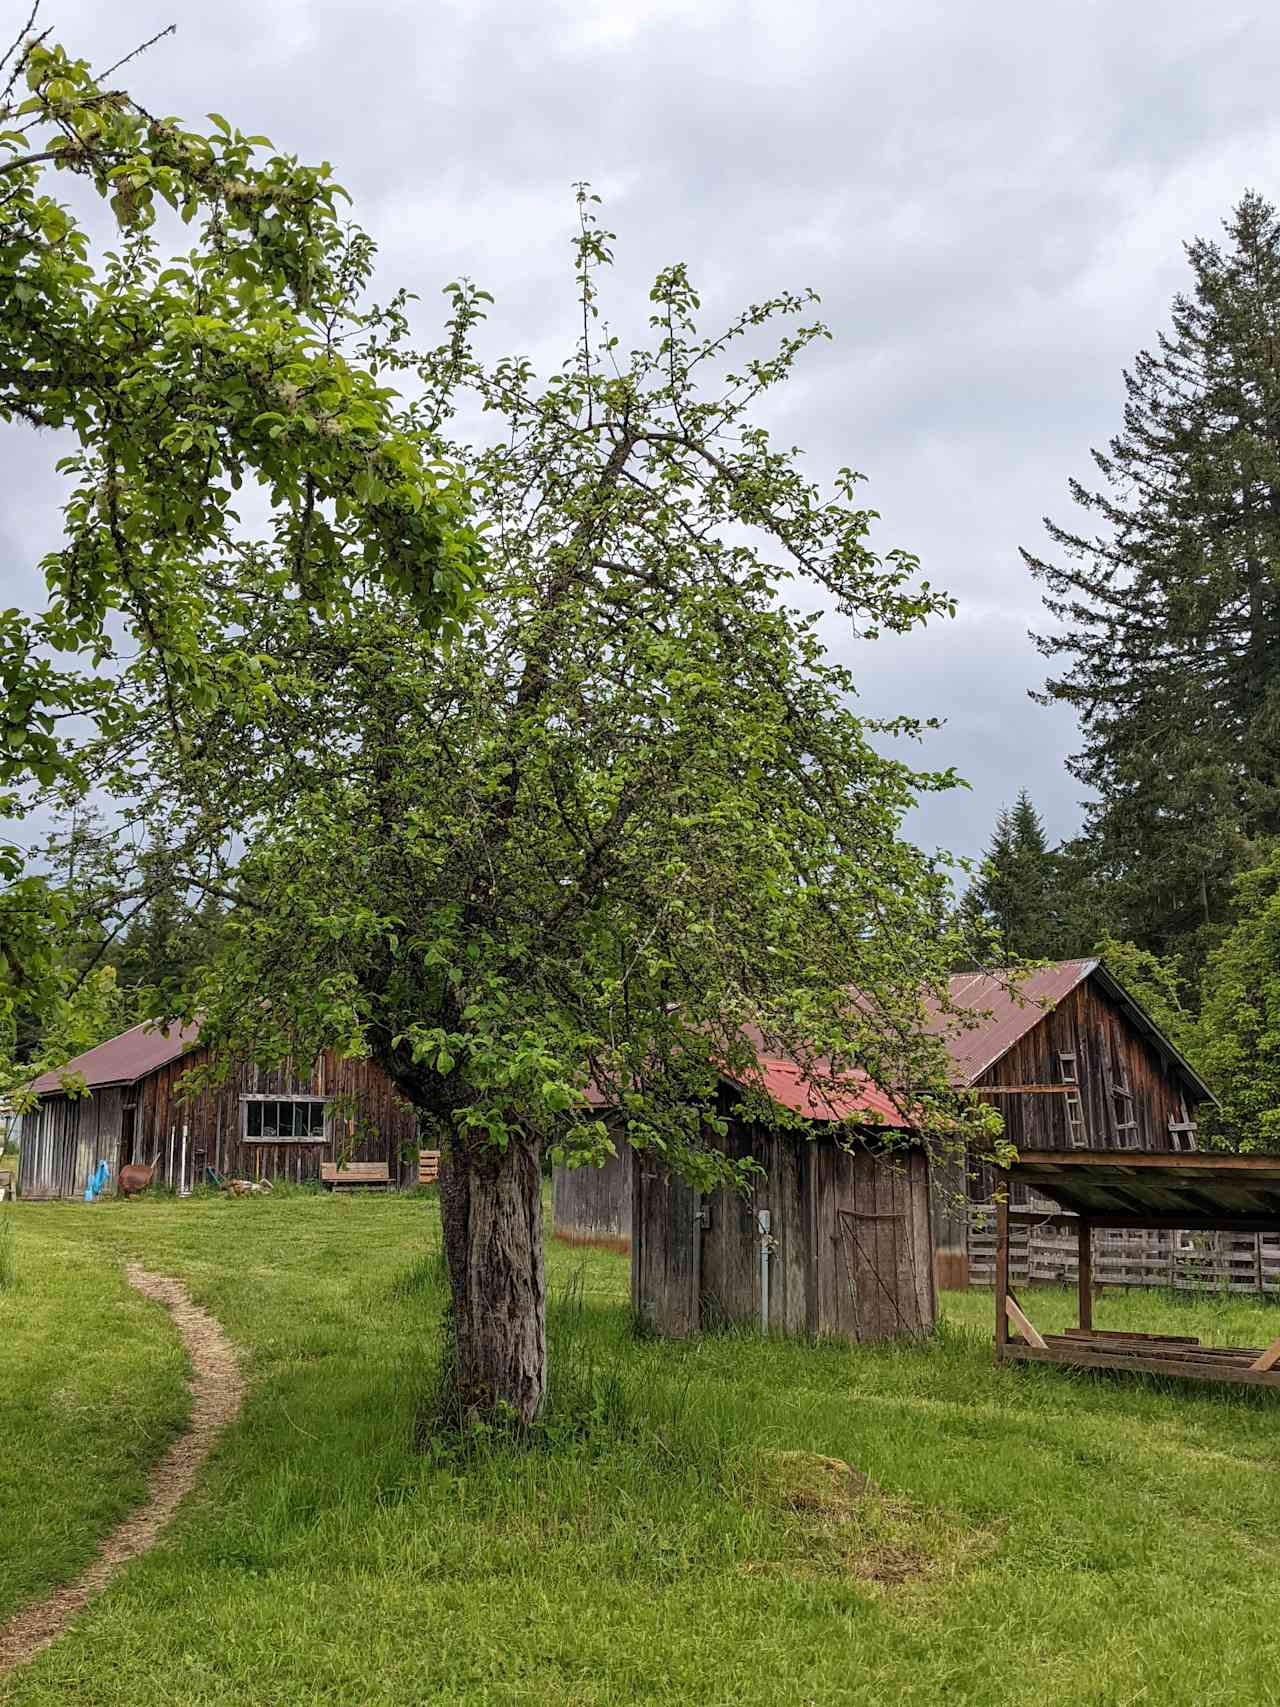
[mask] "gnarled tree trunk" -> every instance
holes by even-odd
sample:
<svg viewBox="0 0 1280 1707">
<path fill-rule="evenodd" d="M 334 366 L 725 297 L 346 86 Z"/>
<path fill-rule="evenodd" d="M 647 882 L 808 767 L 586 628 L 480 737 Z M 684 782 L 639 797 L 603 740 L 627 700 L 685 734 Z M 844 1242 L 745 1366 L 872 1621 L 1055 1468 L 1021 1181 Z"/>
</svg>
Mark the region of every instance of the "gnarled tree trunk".
<svg viewBox="0 0 1280 1707">
<path fill-rule="evenodd" d="M 452 1296 L 456 1393 L 463 1416 L 476 1419 L 507 1415 L 520 1424 L 530 1425 L 542 1405 L 546 1383 L 545 1292 L 540 1156 L 537 1143 L 513 1137 L 505 1149 L 455 1136 L 441 1157 L 440 1196 L 445 1250 Z"/>
</svg>

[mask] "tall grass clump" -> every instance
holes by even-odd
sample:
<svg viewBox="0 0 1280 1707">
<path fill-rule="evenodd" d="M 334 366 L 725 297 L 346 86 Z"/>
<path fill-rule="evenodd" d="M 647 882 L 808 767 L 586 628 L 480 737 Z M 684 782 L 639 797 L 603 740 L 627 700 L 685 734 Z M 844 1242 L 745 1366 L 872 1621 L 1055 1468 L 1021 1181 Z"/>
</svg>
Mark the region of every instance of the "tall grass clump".
<svg viewBox="0 0 1280 1707">
<path fill-rule="evenodd" d="M 17 1273 L 15 1248 L 16 1240 L 11 1214 L 6 1210 L 0 1212 L 0 1293 L 13 1290 L 17 1283 Z"/>
</svg>

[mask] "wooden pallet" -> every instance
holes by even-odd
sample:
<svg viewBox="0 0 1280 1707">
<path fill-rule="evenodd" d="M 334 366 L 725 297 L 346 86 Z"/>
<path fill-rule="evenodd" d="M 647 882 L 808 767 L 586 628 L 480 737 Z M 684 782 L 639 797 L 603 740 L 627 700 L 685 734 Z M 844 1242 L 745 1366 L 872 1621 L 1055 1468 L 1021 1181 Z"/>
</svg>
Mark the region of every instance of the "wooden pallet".
<svg viewBox="0 0 1280 1707">
<path fill-rule="evenodd" d="M 1108 1369 L 1200 1380 L 1280 1387 L 1280 1366 L 1266 1361 L 1280 1352 L 1280 1342 L 1264 1352 L 1257 1348 L 1203 1347 L 1196 1342 L 1172 1337 L 1076 1331 L 1068 1334 L 1045 1334 L 1041 1346 L 1014 1339 L 997 1349 L 998 1361 L 1019 1360 L 1049 1362 L 1081 1368 Z"/>
<path fill-rule="evenodd" d="M 441 1153 L 439 1151 L 419 1150 L 418 1184 L 425 1185 L 437 1183 L 438 1179 Z"/>
</svg>

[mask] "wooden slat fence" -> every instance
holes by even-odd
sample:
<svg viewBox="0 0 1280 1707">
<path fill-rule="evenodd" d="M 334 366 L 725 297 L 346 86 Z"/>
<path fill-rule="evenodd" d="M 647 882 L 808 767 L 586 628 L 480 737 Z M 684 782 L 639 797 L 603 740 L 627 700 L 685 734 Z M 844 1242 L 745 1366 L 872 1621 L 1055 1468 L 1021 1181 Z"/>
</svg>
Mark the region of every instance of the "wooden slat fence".
<svg viewBox="0 0 1280 1707">
<path fill-rule="evenodd" d="M 1097 1229 L 1093 1236 L 1093 1275 L 1096 1283 L 1258 1295 L 1280 1295 L 1280 1234 L 1181 1233 L 1162 1230 Z M 1010 1281 L 1015 1285 L 1037 1282 L 1075 1284 L 1077 1276 L 1077 1218 L 1047 1207 L 1043 1223 L 1010 1223 Z M 991 1287 L 995 1280 L 995 1206 L 971 1206 L 968 1245 L 970 1286 Z M 1035 1209 L 1046 1206 L 1033 1202 L 1026 1207 Z"/>
</svg>

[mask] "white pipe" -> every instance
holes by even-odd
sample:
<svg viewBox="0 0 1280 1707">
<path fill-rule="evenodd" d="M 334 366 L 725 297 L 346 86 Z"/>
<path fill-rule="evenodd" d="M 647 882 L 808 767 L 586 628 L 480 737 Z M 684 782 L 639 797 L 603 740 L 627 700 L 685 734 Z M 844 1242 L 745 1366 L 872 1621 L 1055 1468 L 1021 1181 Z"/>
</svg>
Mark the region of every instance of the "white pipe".
<svg viewBox="0 0 1280 1707">
<path fill-rule="evenodd" d="M 757 1211 L 757 1221 L 760 1238 L 760 1316 L 762 1333 L 768 1335 L 770 1320 L 770 1252 L 771 1240 L 770 1235 L 771 1217 L 769 1209 Z"/>
<path fill-rule="evenodd" d="M 180 1170 L 180 1195 L 185 1196 L 189 1195 L 189 1188 L 186 1181 L 187 1165 L 188 1131 L 188 1126 L 185 1122 L 182 1129 L 181 1165 Z"/>
<path fill-rule="evenodd" d="M 173 1179 L 173 1171 L 176 1129 L 171 1124 L 166 1182 L 172 1187 Z"/>
</svg>

